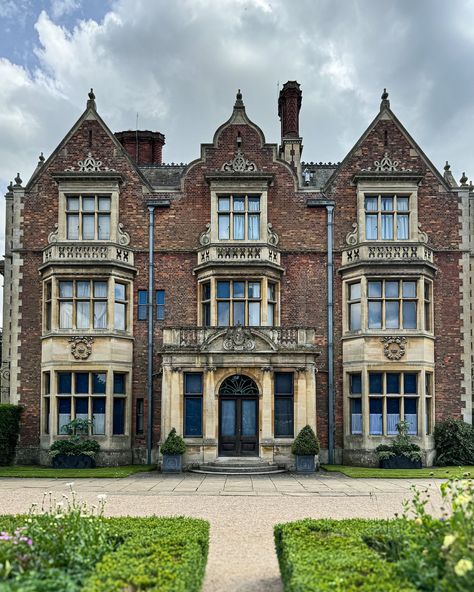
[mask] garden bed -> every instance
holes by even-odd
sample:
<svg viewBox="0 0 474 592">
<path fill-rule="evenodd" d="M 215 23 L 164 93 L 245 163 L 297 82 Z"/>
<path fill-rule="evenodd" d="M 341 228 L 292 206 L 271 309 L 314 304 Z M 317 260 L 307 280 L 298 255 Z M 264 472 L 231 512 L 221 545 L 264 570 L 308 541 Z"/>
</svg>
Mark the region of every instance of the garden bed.
<svg viewBox="0 0 474 592">
<path fill-rule="evenodd" d="M 157 470 L 156 465 L 133 465 L 119 466 L 97 467 L 93 469 L 55 469 L 51 467 L 46 467 L 34 465 L 25 466 L 21 465 L 16 465 L 12 466 L 0 466 L 0 477 L 31 478 L 62 478 L 66 479 L 91 478 L 123 478 L 137 473 L 155 471 Z"/>
<path fill-rule="evenodd" d="M 349 477 L 356 478 L 386 478 L 391 479 L 395 478 L 412 479 L 418 479 L 443 478 L 441 479 L 461 478 L 467 476 L 474 476 L 474 466 L 454 466 L 432 467 L 427 467 L 419 469 L 386 469 L 345 465 L 322 465 L 321 467 L 324 471 L 341 473 Z"/>
<path fill-rule="evenodd" d="M 85 516 L 72 512 L 58 519 L 55 513 L 32 516 L 0 516 L 0 565 L 0 589 L 15 592 L 45 592 L 53 590 L 72 592 L 120 592 L 128 590 L 171 592 L 198 592 L 201 588 L 208 551 L 209 525 L 206 521 L 187 518 L 129 518 L 104 518 L 100 516 Z M 12 573 L 7 573 L 5 560 L 7 552 L 16 553 L 16 559 L 8 558 Z M 24 562 L 20 570 L 14 561 Z M 16 541 L 7 540 L 12 536 L 16 537 Z"/>
</svg>

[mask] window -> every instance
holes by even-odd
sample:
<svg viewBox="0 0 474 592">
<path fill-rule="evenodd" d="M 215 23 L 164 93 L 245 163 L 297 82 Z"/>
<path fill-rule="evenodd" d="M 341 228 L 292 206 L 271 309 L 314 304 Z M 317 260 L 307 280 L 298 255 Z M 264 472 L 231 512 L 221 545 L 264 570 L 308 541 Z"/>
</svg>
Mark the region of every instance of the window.
<svg viewBox="0 0 474 592">
<path fill-rule="evenodd" d="M 114 328 L 118 330 L 125 330 L 127 327 L 127 287 L 124 283 L 115 282 L 115 287 L 114 296 L 115 300 L 114 315 Z"/>
<path fill-rule="evenodd" d="M 433 389 L 433 374 L 427 372 L 425 375 L 425 426 L 426 434 L 428 435 L 432 433 L 432 411 Z"/>
<path fill-rule="evenodd" d="M 259 326 L 261 318 L 261 285 L 259 281 L 241 280 L 230 280 L 226 281 L 217 281 L 217 306 L 218 326 L 241 325 Z"/>
<path fill-rule="evenodd" d="M 163 290 L 156 290 L 155 298 L 156 300 L 156 319 L 159 320 L 164 320 L 165 316 L 165 291 Z"/>
<path fill-rule="evenodd" d="M 274 433 L 275 437 L 294 437 L 294 404 L 293 373 L 275 373 L 274 378 Z"/>
<path fill-rule="evenodd" d="M 184 437 L 202 437 L 202 419 L 203 397 L 203 385 L 202 374 L 198 373 L 184 373 Z"/>
<path fill-rule="evenodd" d="M 99 195 L 82 194 L 80 195 L 72 195 L 66 196 L 66 235 L 68 240 L 109 240 L 110 236 L 111 196 Z"/>
<path fill-rule="evenodd" d="M 383 427 L 385 422 L 387 436 L 397 434 L 396 426 L 402 417 L 409 424 L 408 433 L 415 436 L 418 432 L 418 374 L 414 372 L 395 373 L 391 372 L 369 372 L 369 407 L 370 419 L 369 432 L 373 435 L 382 435 L 384 431 Z"/>
<path fill-rule="evenodd" d="M 362 390 L 361 373 L 354 373 L 349 375 L 349 386 L 350 404 L 351 426 L 351 434 L 362 434 Z"/>
<path fill-rule="evenodd" d="M 137 316 L 138 320 L 147 320 L 147 294 L 148 294 L 147 290 L 138 290 L 138 299 Z"/>
<path fill-rule="evenodd" d="M 105 372 L 58 372 L 57 376 L 58 414 L 58 434 L 65 434 L 64 426 L 73 419 L 92 419 L 92 434 L 97 435 L 106 434 L 106 396 L 107 376 Z"/>
<path fill-rule="evenodd" d="M 409 240 L 409 196 L 387 195 L 366 195 L 364 200 L 365 216 L 365 235 L 367 240 Z"/>
<path fill-rule="evenodd" d="M 113 372 L 113 406 L 112 429 L 112 435 L 123 435 L 125 432 L 125 407 L 126 397 L 125 399 L 126 391 L 126 374 Z"/>
<path fill-rule="evenodd" d="M 206 327 L 211 326 L 211 285 L 209 281 L 208 281 L 201 284 L 201 295 L 202 325 Z"/>
<path fill-rule="evenodd" d="M 432 282 L 428 281 L 429 280 L 425 280 L 423 285 L 424 289 L 424 329 L 427 331 L 432 331 L 431 307 L 432 295 L 431 297 L 432 286 Z"/>
<path fill-rule="evenodd" d="M 219 240 L 260 240 L 260 195 L 226 195 L 218 197 L 218 236 Z"/>
<path fill-rule="evenodd" d="M 59 281 L 59 329 L 107 329 L 107 299 L 108 293 L 106 281 L 77 280 L 70 280 L 66 281 Z"/>
<path fill-rule="evenodd" d="M 378 280 L 376 281 L 368 281 L 368 327 L 377 329 L 396 328 L 413 329 L 417 328 L 417 282 L 410 280 Z"/>
<path fill-rule="evenodd" d="M 43 419 L 44 433 L 48 435 L 51 429 L 51 403 L 50 399 L 51 389 L 51 376 L 50 372 L 44 372 L 43 375 L 43 392 L 44 396 Z"/>
<path fill-rule="evenodd" d="M 144 399 L 139 397 L 136 401 L 136 434 L 141 436 L 144 432 Z"/>
<path fill-rule="evenodd" d="M 275 283 L 269 282 L 267 292 L 267 326 L 274 326 L 276 319 L 277 293 L 276 292 L 277 288 Z"/>
<path fill-rule="evenodd" d="M 361 330 L 361 282 L 356 282 L 348 285 L 348 306 L 349 318 L 348 322 L 350 331 Z"/>
<path fill-rule="evenodd" d="M 45 285 L 45 330 L 50 331 L 52 327 L 52 282 L 48 281 Z"/>
</svg>

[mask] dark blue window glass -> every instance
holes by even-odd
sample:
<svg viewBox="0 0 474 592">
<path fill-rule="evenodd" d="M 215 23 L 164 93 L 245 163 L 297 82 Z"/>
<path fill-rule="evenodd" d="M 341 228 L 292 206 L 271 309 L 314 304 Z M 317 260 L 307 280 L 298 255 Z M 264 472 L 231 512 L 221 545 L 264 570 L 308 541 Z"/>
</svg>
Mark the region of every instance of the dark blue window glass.
<svg viewBox="0 0 474 592">
<path fill-rule="evenodd" d="M 76 417 L 79 415 L 88 417 L 88 398 L 85 397 L 75 398 L 75 407 Z"/>
<path fill-rule="evenodd" d="M 404 401 L 404 408 L 405 414 L 411 414 L 415 415 L 417 412 L 417 399 L 415 398 L 405 398 Z"/>
<path fill-rule="evenodd" d="M 202 374 L 198 373 L 186 373 L 185 376 L 185 394 L 202 394 Z"/>
<path fill-rule="evenodd" d="M 187 396 L 185 399 L 185 416 L 184 435 L 187 437 L 193 437 L 202 436 L 202 397 L 191 397 Z"/>
<path fill-rule="evenodd" d="M 274 429 L 275 433 L 275 437 L 293 437 L 294 433 L 293 397 L 287 397 L 277 396 L 275 399 L 275 424 Z"/>
<path fill-rule="evenodd" d="M 164 320 L 165 316 L 165 291 L 163 290 L 157 290 L 156 293 L 156 319 L 159 320 Z"/>
<path fill-rule="evenodd" d="M 387 393 L 392 394 L 396 394 L 400 393 L 400 374 L 396 373 L 387 373 L 386 377 L 387 383 Z"/>
<path fill-rule="evenodd" d="M 93 414 L 105 414 L 105 398 L 93 398 Z"/>
<path fill-rule="evenodd" d="M 217 284 L 217 298 L 230 298 L 230 282 L 226 281 L 218 281 Z"/>
<path fill-rule="evenodd" d="M 369 401 L 370 413 L 373 414 L 382 414 L 383 406 L 383 402 L 381 398 L 370 398 Z"/>
<path fill-rule="evenodd" d="M 138 320 L 146 320 L 147 316 L 147 291 L 145 290 L 139 290 L 138 293 Z"/>
<path fill-rule="evenodd" d="M 380 373 L 370 373 L 369 376 L 369 393 L 372 394 L 381 394 L 382 392 L 382 374 Z"/>
<path fill-rule="evenodd" d="M 387 401 L 387 413 L 390 414 L 399 414 L 400 410 L 400 399 L 396 398 L 388 398 Z"/>
<path fill-rule="evenodd" d="M 125 374 L 119 373 L 114 373 L 114 394 L 125 394 Z"/>
<path fill-rule="evenodd" d="M 62 394 L 71 393 L 71 383 L 72 385 L 71 377 L 71 373 L 64 373 L 62 372 L 58 374 L 58 393 Z"/>
<path fill-rule="evenodd" d="M 404 376 L 404 393 L 407 394 L 416 394 L 417 392 L 417 377 L 416 373 L 405 373 Z"/>
<path fill-rule="evenodd" d="M 293 373 L 275 373 L 275 394 L 293 394 Z"/>
<path fill-rule="evenodd" d="M 362 412 L 362 402 L 360 398 L 352 398 L 351 400 L 350 398 L 351 404 L 351 413 L 354 414 L 361 414 Z"/>
<path fill-rule="evenodd" d="M 353 394 L 361 394 L 362 390 L 361 389 L 361 376 L 360 372 L 355 374 L 351 374 L 350 377 L 350 393 Z"/>
<path fill-rule="evenodd" d="M 69 398 L 59 398 L 58 401 L 58 410 L 59 414 L 70 414 L 71 412 L 71 399 Z"/>
<path fill-rule="evenodd" d="M 75 373 L 75 390 L 76 394 L 88 394 L 89 390 L 89 383 L 88 385 L 89 377 L 89 373 Z"/>
<path fill-rule="evenodd" d="M 105 394 L 106 390 L 106 374 L 104 373 L 93 373 L 93 393 L 96 394 Z"/>
<path fill-rule="evenodd" d="M 124 434 L 125 412 L 125 398 L 114 398 L 113 403 L 113 435 L 119 435 Z"/>
</svg>

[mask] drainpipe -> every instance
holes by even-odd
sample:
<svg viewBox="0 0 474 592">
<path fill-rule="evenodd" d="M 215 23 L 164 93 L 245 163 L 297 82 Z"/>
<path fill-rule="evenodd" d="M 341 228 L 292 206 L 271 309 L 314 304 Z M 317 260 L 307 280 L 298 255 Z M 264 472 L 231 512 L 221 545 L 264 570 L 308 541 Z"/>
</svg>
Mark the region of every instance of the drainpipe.
<svg viewBox="0 0 474 592">
<path fill-rule="evenodd" d="M 335 464 L 334 426 L 335 422 L 334 403 L 334 301 L 333 278 L 333 228 L 334 224 L 333 219 L 334 209 L 334 205 L 326 205 L 327 215 L 327 310 L 328 342 L 328 458 L 329 464 Z"/>
<path fill-rule="evenodd" d="M 154 278 L 154 221 L 155 205 L 148 206 L 149 216 L 148 234 L 149 248 L 148 277 L 147 310 L 148 315 L 147 356 L 147 464 L 151 464 L 153 437 L 153 348 L 154 322 L 153 298 Z"/>
</svg>

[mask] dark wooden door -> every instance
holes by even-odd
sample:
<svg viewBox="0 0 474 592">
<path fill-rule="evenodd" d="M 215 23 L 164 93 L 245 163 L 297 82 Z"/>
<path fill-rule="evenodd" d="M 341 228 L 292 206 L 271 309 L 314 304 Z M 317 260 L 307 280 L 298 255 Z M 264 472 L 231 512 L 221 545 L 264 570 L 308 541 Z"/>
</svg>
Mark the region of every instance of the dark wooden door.
<svg viewBox="0 0 474 592">
<path fill-rule="evenodd" d="M 258 456 L 258 397 L 232 396 L 221 396 L 219 403 L 219 454 L 222 456 Z"/>
</svg>

